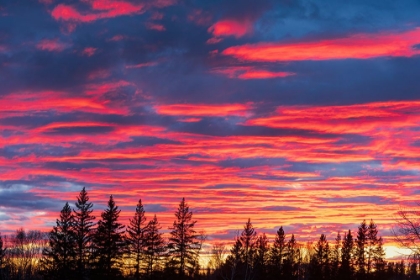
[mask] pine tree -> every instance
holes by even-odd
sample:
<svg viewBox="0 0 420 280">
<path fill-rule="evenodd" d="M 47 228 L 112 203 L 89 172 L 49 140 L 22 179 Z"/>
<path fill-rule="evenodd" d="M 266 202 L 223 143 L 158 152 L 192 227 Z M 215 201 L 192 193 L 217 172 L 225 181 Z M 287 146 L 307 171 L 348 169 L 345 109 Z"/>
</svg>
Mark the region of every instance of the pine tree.
<svg viewBox="0 0 420 280">
<path fill-rule="evenodd" d="M 245 223 L 244 229 L 239 237 L 239 239 L 242 245 L 242 250 L 241 254 L 243 259 L 244 267 L 244 278 L 245 280 L 250 279 L 252 278 L 253 270 L 253 261 L 255 251 L 255 247 L 257 239 L 257 233 L 250 220 L 249 218 L 246 224 Z"/>
<path fill-rule="evenodd" d="M 367 238 L 367 244 L 366 252 L 367 258 L 366 262 L 367 266 L 367 273 L 369 274 L 372 272 L 373 268 L 373 262 L 379 239 L 378 238 L 377 233 L 378 235 L 377 225 L 371 220 L 368 227 Z"/>
<path fill-rule="evenodd" d="M 353 265 L 352 259 L 353 255 L 354 245 L 353 237 L 351 233 L 351 230 L 348 230 L 348 232 L 344 237 L 342 244 L 341 251 L 341 265 L 339 269 L 339 275 L 338 279 L 348 280 L 353 279 L 354 270 Z"/>
<path fill-rule="evenodd" d="M 74 230 L 76 237 L 76 256 L 78 275 L 78 279 L 83 279 L 87 277 L 87 271 L 91 254 L 91 246 L 93 235 L 93 231 L 95 216 L 92 215 L 92 211 L 93 204 L 89 202 L 89 197 L 84 186 L 77 198 L 77 202 L 75 203 L 76 209 L 73 209 L 74 215 L 75 217 Z"/>
<path fill-rule="evenodd" d="M 146 233 L 148 229 L 146 222 L 145 212 L 142 203 L 140 199 L 136 208 L 135 214 L 133 218 L 129 220 L 129 225 L 127 228 L 127 235 L 126 239 L 128 247 L 128 251 L 130 258 L 134 260 L 135 275 L 135 279 L 139 280 L 141 275 L 142 263 L 145 257 L 146 243 Z"/>
<path fill-rule="evenodd" d="M 74 221 L 74 217 L 71 208 L 67 202 L 60 213 L 60 219 L 56 219 L 56 226 L 54 226 L 48 237 L 49 239 L 48 243 L 50 247 L 46 247 L 42 252 L 43 258 L 41 262 L 48 272 L 50 278 L 63 279 L 75 279 L 76 259 L 76 248 L 77 248 L 75 231 L 73 231 Z"/>
<path fill-rule="evenodd" d="M 358 271 L 359 278 L 364 279 L 367 273 L 367 268 L 366 251 L 368 243 L 368 233 L 369 229 L 367 225 L 365 219 L 358 228 L 358 230 L 356 242 L 356 260 Z"/>
<path fill-rule="evenodd" d="M 298 274 L 299 262 L 299 251 L 296 240 L 294 236 L 294 234 L 292 234 L 291 239 L 288 241 L 286 249 L 286 258 L 284 264 L 284 274 L 286 278 L 286 279 L 290 279 L 292 280 L 297 279 Z"/>
<path fill-rule="evenodd" d="M 196 258 L 201 247 L 194 227 L 197 222 L 192 220 L 193 213 L 189 210 L 189 207 L 184 198 L 180 202 L 178 209 L 175 213 L 176 219 L 170 229 L 171 231 L 168 245 L 169 253 L 171 257 L 171 262 L 178 271 L 178 275 L 180 279 L 184 279 L 186 274 L 192 274 L 195 268 L 196 262 Z"/>
<path fill-rule="evenodd" d="M 121 210 L 116 206 L 112 195 L 111 195 L 108 202 L 108 207 L 101 214 L 101 220 L 99 220 L 97 230 L 94 236 L 95 255 L 97 274 L 103 279 L 114 279 L 119 276 L 122 257 L 124 253 L 125 245 L 123 234 L 124 234 L 124 226 L 118 222 L 118 220 Z"/>
<path fill-rule="evenodd" d="M 276 233 L 275 239 L 273 245 L 270 249 L 270 256 L 269 258 L 271 275 L 274 276 L 281 276 L 283 273 L 283 267 L 284 259 L 286 255 L 286 245 L 284 229 L 281 226 Z"/>
<path fill-rule="evenodd" d="M 332 279 L 336 279 L 338 276 L 338 272 L 340 265 L 341 258 L 341 254 L 342 240 L 340 232 L 338 232 L 335 241 L 334 247 L 331 253 L 331 277 Z"/>
<path fill-rule="evenodd" d="M 386 264 L 384 259 L 385 255 L 385 252 L 383 246 L 383 240 L 381 236 L 378 240 L 374 253 L 373 260 L 373 265 L 375 270 L 376 278 L 379 279 L 383 279 L 385 274 L 385 268 Z"/>
<path fill-rule="evenodd" d="M 3 272 L 5 263 L 5 259 L 6 249 L 0 232 L 0 279 L 3 279 Z"/>
<path fill-rule="evenodd" d="M 255 255 L 255 269 L 256 279 L 266 279 L 267 275 L 267 270 L 269 254 L 268 238 L 266 236 L 264 232 L 263 234 L 258 237 L 256 242 Z"/>
<path fill-rule="evenodd" d="M 321 280 L 330 279 L 330 247 L 325 234 L 321 234 L 319 241 L 316 244 L 314 249 L 315 253 L 312 258 L 310 266 L 311 268 L 311 279 L 317 279 Z"/>
<path fill-rule="evenodd" d="M 235 241 L 226 260 L 225 265 L 226 268 L 222 271 L 222 278 L 225 279 L 236 279 L 241 276 L 242 276 L 241 273 L 243 265 L 241 253 L 242 251 L 242 244 L 239 238 L 239 236 L 235 236 Z"/>
<path fill-rule="evenodd" d="M 166 249 L 164 240 L 161 233 L 158 232 L 161 228 L 157 219 L 156 214 L 153 219 L 149 221 L 145 238 L 146 242 L 146 250 L 145 255 L 146 253 L 147 274 L 150 280 L 152 279 L 153 273 L 159 265 L 160 259 L 161 261 L 162 255 Z"/>
</svg>

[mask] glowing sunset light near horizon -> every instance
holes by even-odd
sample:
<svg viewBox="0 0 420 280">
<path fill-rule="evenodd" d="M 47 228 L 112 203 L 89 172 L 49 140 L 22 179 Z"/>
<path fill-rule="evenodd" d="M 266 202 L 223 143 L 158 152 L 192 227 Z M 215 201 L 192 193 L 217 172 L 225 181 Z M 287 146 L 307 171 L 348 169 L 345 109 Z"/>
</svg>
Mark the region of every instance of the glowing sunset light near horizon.
<svg viewBox="0 0 420 280">
<path fill-rule="evenodd" d="M 180 1 L 82 0 L 66 2 L 26 0 L 18 4 L 8 1 L 0 4 L 0 122 L 0 233 L 9 235 L 21 227 L 49 232 L 66 201 L 73 207 L 79 191 L 85 186 L 94 205 L 94 214 L 98 219 L 111 194 L 121 210 L 121 222 L 127 224 L 134 213 L 138 200 L 142 199 L 148 221 L 156 214 L 166 238 L 180 200 L 184 197 L 192 209 L 197 231 L 205 231 L 207 251 L 214 243 L 222 242 L 231 246 L 237 233 L 250 218 L 258 233 L 265 233 L 271 242 L 280 225 L 284 228 L 287 238 L 294 234 L 298 243 L 316 242 L 323 233 L 331 243 L 337 234 L 352 230 L 354 238 L 358 226 L 363 220 L 375 222 L 384 241 L 387 258 L 398 258 L 407 252 L 397 246 L 392 234 L 399 210 L 414 207 L 420 200 L 420 67 L 420 6 L 414 2 L 405 6 L 392 1 L 380 4 L 380 9 L 368 1 L 353 7 L 348 1 L 338 1 L 341 8 L 304 1 L 194 1 L 188 5 Z"/>
</svg>

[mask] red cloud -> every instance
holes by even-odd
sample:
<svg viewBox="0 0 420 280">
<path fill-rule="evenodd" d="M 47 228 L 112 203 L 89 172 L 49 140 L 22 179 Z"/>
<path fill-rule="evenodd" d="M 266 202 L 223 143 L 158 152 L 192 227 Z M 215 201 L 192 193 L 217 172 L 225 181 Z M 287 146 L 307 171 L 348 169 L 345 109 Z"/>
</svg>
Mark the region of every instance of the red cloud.
<svg viewBox="0 0 420 280">
<path fill-rule="evenodd" d="M 253 31 L 252 24 L 252 23 L 248 21 L 238 22 L 240 21 L 230 20 L 221 20 L 212 25 L 208 30 L 208 32 L 212 33 L 214 37 L 233 36 L 237 38 L 241 37 Z"/>
<path fill-rule="evenodd" d="M 229 104 L 215 105 L 193 104 L 173 104 L 171 105 L 159 105 L 155 106 L 156 111 L 160 114 L 166 115 L 181 116 L 229 116 L 227 115 L 243 116 L 248 115 L 251 108 L 251 105 L 241 104 Z"/>
<path fill-rule="evenodd" d="M 275 72 L 266 70 L 256 69 L 255 67 L 247 66 L 235 66 L 233 67 L 226 67 L 212 70 L 213 73 L 223 74 L 230 78 L 247 79 L 261 79 L 278 78 L 282 78 L 294 75 L 294 73 L 281 71 L 279 72 Z"/>
<path fill-rule="evenodd" d="M 38 44 L 36 46 L 37 49 L 45 51 L 56 52 L 60 52 L 69 47 L 69 45 L 65 43 L 61 42 L 57 39 L 45 39 L 38 42 Z"/>
<path fill-rule="evenodd" d="M 52 17 L 57 20 L 69 21 L 82 22 L 89 22 L 94 21 L 100 19 L 117 17 L 118 16 L 137 14 L 143 12 L 144 5 L 142 4 L 134 5 L 128 2 L 123 1 L 107 0 L 95 0 L 90 3 L 93 10 L 93 12 L 89 12 L 84 14 L 81 13 L 71 6 L 63 4 L 60 4 L 55 7 L 51 13 Z"/>
<path fill-rule="evenodd" d="M 342 38 L 323 40 L 311 42 L 287 43 L 266 43 L 250 44 L 231 47 L 223 51 L 224 55 L 234 56 L 239 59 L 250 61 L 285 61 L 318 60 L 345 59 L 351 58 L 360 59 L 365 59 L 384 56 L 404 56 L 409 57 L 420 53 L 419 49 L 413 48 L 414 45 L 418 44 L 420 36 L 420 27 L 416 29 L 399 33 L 360 34 L 357 34 Z"/>
</svg>

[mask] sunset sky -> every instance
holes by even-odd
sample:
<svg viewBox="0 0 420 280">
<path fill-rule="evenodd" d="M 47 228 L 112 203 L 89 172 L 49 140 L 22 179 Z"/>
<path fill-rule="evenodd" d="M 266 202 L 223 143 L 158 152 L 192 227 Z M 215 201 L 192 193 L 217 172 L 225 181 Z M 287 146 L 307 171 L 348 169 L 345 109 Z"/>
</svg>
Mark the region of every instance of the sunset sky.
<svg viewBox="0 0 420 280">
<path fill-rule="evenodd" d="M 0 232 L 7 234 L 19 228 L 50 230 L 66 200 L 73 204 L 78 193 L 85 185 L 99 217 L 111 193 L 121 209 L 124 224 L 133 214 L 137 202 L 141 197 L 149 218 L 156 213 L 165 233 L 174 219 L 174 212 L 182 197 L 186 198 L 197 220 L 196 229 L 205 231 L 209 242 L 232 239 L 249 217 L 257 229 L 271 237 L 281 225 L 301 242 L 317 239 L 322 232 L 332 241 L 337 231 L 354 230 L 363 219 L 374 219 L 388 244 L 397 211 L 420 200 L 420 1 L 394 1 L 220 0 L 138 0 L 134 1 L 100 0 L 1 0 L 0 5 Z"/>
</svg>

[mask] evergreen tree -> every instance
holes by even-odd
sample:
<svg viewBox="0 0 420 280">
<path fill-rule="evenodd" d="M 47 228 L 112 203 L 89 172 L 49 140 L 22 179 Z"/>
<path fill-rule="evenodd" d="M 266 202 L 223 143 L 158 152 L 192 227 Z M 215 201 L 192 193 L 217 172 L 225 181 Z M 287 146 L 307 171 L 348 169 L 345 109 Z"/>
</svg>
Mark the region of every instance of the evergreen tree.
<svg viewBox="0 0 420 280">
<path fill-rule="evenodd" d="M 366 262 L 367 266 L 367 272 L 368 274 L 372 272 L 373 268 L 373 261 L 376 254 L 376 251 L 379 240 L 377 234 L 378 234 L 377 225 L 371 220 L 368 227 L 367 238 L 366 256 L 367 258 Z"/>
<path fill-rule="evenodd" d="M 267 268 L 268 264 L 269 252 L 268 239 L 264 233 L 263 234 L 259 236 L 256 242 L 255 259 L 255 269 L 256 279 L 266 279 L 267 277 Z"/>
<path fill-rule="evenodd" d="M 194 229 L 196 222 L 191 219 L 193 214 L 189 209 L 189 207 L 184 198 L 180 202 L 178 209 L 175 213 L 176 219 L 170 229 L 171 231 L 168 245 L 169 253 L 171 257 L 171 263 L 177 269 L 179 278 L 184 279 L 186 274 L 192 274 L 195 268 L 197 256 L 201 247 L 195 230 Z"/>
<path fill-rule="evenodd" d="M 4 277 L 4 273 L 5 259 L 6 249 L 0 232 L 0 279 L 3 279 Z"/>
<path fill-rule="evenodd" d="M 77 248 L 75 231 L 73 231 L 74 221 L 74 217 L 71 208 L 67 202 L 60 213 L 60 219 L 56 219 L 56 224 L 48 236 L 49 242 L 48 240 L 49 247 L 44 248 L 43 253 L 43 258 L 41 261 L 42 264 L 48 272 L 49 278 L 60 279 L 75 279 L 76 259 L 76 248 Z"/>
<path fill-rule="evenodd" d="M 291 239 L 288 241 L 286 249 L 286 258 L 284 262 L 284 273 L 285 279 L 288 279 L 293 280 L 298 278 L 299 258 L 299 251 L 296 240 L 294 236 L 294 234 L 292 234 Z"/>
<path fill-rule="evenodd" d="M 92 215 L 92 211 L 93 204 L 89 202 L 89 197 L 84 186 L 77 198 L 77 202 L 75 203 L 76 209 L 73 209 L 75 220 L 74 226 L 74 230 L 76 237 L 76 256 L 78 275 L 78 279 L 85 279 L 87 276 L 87 271 L 91 254 L 91 249 L 93 234 L 93 228 L 94 224 L 95 216 Z"/>
<path fill-rule="evenodd" d="M 135 214 L 133 218 L 129 220 L 129 224 L 127 228 L 127 235 L 126 239 L 128 247 L 128 253 L 130 257 L 134 262 L 135 275 L 135 279 L 139 280 L 141 275 L 142 263 L 145 257 L 146 243 L 146 233 L 148 229 L 146 223 L 145 210 L 140 199 L 136 208 Z"/>
<path fill-rule="evenodd" d="M 353 279 L 354 270 L 353 265 L 352 259 L 353 255 L 354 245 L 353 236 L 352 238 L 351 230 L 348 230 L 348 232 L 344 237 L 342 244 L 341 251 L 341 265 L 339 269 L 339 275 L 338 279 L 349 280 Z"/>
<path fill-rule="evenodd" d="M 379 279 L 383 279 L 385 274 L 385 268 L 386 264 L 384 259 L 385 255 L 385 253 L 383 247 L 383 240 L 381 236 L 378 240 L 374 253 L 373 260 L 373 265 L 375 270 L 376 278 Z"/>
<path fill-rule="evenodd" d="M 283 273 L 283 267 L 284 259 L 286 255 L 286 245 L 284 229 L 281 226 L 276 233 L 275 239 L 273 245 L 270 249 L 269 261 L 270 265 L 270 275 L 274 277 L 277 276 L 281 276 Z"/>
<path fill-rule="evenodd" d="M 367 266 L 366 251 L 368 243 L 368 235 L 369 229 L 367 225 L 365 219 L 358 228 L 358 230 L 356 242 L 356 262 L 358 270 L 357 272 L 359 276 L 359 279 L 365 279 L 367 272 Z"/>
<path fill-rule="evenodd" d="M 325 234 L 321 234 L 319 241 L 316 244 L 314 249 L 315 253 L 312 257 L 310 267 L 310 275 L 311 275 L 310 279 L 316 279 L 323 280 L 330 279 L 330 248 Z"/>
<path fill-rule="evenodd" d="M 156 214 L 153 219 L 149 221 L 145 238 L 146 242 L 146 250 L 145 255 L 146 253 L 147 274 L 150 280 L 152 279 L 153 273 L 161 260 L 162 256 L 166 249 L 164 240 L 161 233 L 158 232 L 161 228 L 158 222 Z"/>
<path fill-rule="evenodd" d="M 232 279 L 230 280 L 239 279 L 243 279 L 241 273 L 243 265 L 241 253 L 242 251 L 242 244 L 239 238 L 240 237 L 236 235 L 234 244 L 231 249 L 221 273 L 223 279 Z"/>
<path fill-rule="evenodd" d="M 97 230 L 94 236 L 95 256 L 97 275 L 102 279 L 115 279 L 121 273 L 120 268 L 122 257 L 124 253 L 125 245 L 123 234 L 124 234 L 124 226 L 118 222 L 118 220 L 121 210 L 116 206 L 112 195 L 111 195 L 108 202 L 108 207 L 101 214 L 101 220 L 99 220 Z"/>
<path fill-rule="evenodd" d="M 331 253 L 331 277 L 332 279 L 336 279 L 338 276 L 338 271 L 340 266 L 341 258 L 341 254 L 342 240 L 340 232 L 338 232 L 337 235 L 333 249 Z"/>
<path fill-rule="evenodd" d="M 239 239 L 242 245 L 242 249 L 241 253 L 244 266 L 244 280 L 252 279 L 253 275 L 253 261 L 255 251 L 255 247 L 257 239 L 257 233 L 249 218 L 246 224 L 245 223 L 244 229 L 239 237 Z"/>
</svg>

